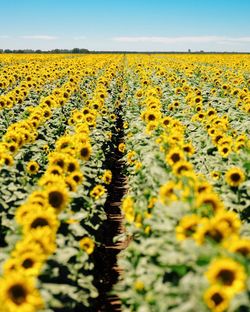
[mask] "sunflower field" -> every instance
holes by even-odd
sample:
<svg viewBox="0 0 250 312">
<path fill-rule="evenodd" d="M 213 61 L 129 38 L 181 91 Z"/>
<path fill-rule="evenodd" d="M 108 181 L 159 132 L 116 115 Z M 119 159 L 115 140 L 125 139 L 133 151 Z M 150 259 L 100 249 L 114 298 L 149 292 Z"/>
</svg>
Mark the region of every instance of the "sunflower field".
<svg viewBox="0 0 250 312">
<path fill-rule="evenodd" d="M 137 54 L 133 55 L 111 54 L 65 55 L 2 55 L 0 60 L 0 312 L 134 311 L 143 312 L 250 312 L 250 145 L 249 141 L 250 85 L 250 55 Z"/>
</svg>

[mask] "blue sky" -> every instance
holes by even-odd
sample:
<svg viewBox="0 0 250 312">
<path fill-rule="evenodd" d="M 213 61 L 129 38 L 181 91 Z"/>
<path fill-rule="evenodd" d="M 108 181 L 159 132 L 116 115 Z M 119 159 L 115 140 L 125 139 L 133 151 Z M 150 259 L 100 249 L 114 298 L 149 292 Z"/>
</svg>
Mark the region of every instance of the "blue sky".
<svg viewBox="0 0 250 312">
<path fill-rule="evenodd" d="M 154 0 L 150 1 L 132 0 L 115 1 L 87 0 L 50 0 L 34 1 L 28 0 L 12 1 L 0 0 L 1 8 L 0 31 L 0 48 L 20 49 L 29 48 L 46 50 L 56 48 L 87 48 L 91 50 L 109 50 L 168 51 L 175 50 L 184 51 L 190 50 L 220 51 L 233 51 L 250 52 L 250 0 L 240 0 L 236 1 L 228 0 L 211 0 L 207 1 L 197 0 Z"/>
</svg>

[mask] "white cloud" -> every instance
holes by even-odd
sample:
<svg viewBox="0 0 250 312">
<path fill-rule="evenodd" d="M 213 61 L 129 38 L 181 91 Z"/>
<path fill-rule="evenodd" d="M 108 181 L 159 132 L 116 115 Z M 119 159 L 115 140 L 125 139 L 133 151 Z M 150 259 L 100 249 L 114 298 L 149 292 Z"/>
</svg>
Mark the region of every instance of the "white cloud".
<svg viewBox="0 0 250 312">
<path fill-rule="evenodd" d="M 246 43 L 244 42 L 249 43 L 250 41 L 250 37 L 240 37 L 238 38 L 226 38 L 228 39 L 225 41 L 231 42 L 239 42 Z"/>
<path fill-rule="evenodd" d="M 86 36 L 77 36 L 72 39 L 76 40 L 85 40 L 86 38 Z"/>
<path fill-rule="evenodd" d="M 7 39 L 11 37 L 7 35 L 0 35 L 0 39 Z"/>
<path fill-rule="evenodd" d="M 26 35 L 18 37 L 22 39 L 37 40 L 55 40 L 59 38 L 60 37 L 45 35 Z"/>
<path fill-rule="evenodd" d="M 182 43 L 235 43 L 233 42 L 242 43 L 246 43 L 250 42 L 250 37 L 237 37 L 213 36 L 193 36 L 171 37 L 149 37 L 145 36 L 140 37 L 133 36 L 135 37 L 129 37 L 123 36 L 125 37 L 113 37 L 112 40 L 117 42 L 134 43 L 143 43 L 141 42 L 150 43 L 161 43 L 165 44 Z"/>
</svg>

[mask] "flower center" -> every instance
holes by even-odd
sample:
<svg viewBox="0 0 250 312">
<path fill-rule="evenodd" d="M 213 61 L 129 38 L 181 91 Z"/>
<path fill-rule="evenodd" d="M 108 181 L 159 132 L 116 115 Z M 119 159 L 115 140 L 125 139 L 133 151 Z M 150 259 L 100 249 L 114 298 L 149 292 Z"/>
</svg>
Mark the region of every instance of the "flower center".
<svg viewBox="0 0 250 312">
<path fill-rule="evenodd" d="M 219 305 L 223 302 L 223 298 L 219 293 L 215 293 L 211 298 L 211 299 L 214 303 L 216 307 L 217 306 Z"/>
<path fill-rule="evenodd" d="M 62 196 L 61 192 L 57 191 L 51 191 L 49 194 L 49 203 L 52 207 L 56 208 L 60 208 L 63 202 L 63 194 Z"/>
<path fill-rule="evenodd" d="M 222 269 L 218 274 L 217 276 L 220 281 L 221 279 L 221 281 L 224 285 L 231 286 L 233 283 L 235 279 L 235 273 L 232 271 L 228 269 Z"/>
<path fill-rule="evenodd" d="M 237 173 L 233 173 L 231 176 L 231 180 L 235 182 L 238 182 L 240 179 L 240 175 Z"/>
<path fill-rule="evenodd" d="M 174 153 L 171 157 L 172 161 L 175 163 L 179 161 L 180 159 L 180 155 L 178 153 Z"/>
<path fill-rule="evenodd" d="M 8 293 L 11 299 L 16 305 L 20 305 L 25 302 L 27 294 L 27 292 L 25 288 L 21 285 L 20 284 L 16 284 L 9 288 Z"/>
<path fill-rule="evenodd" d="M 37 218 L 32 222 L 31 227 L 32 228 L 36 229 L 38 227 L 43 227 L 49 225 L 48 221 L 46 219 L 39 217 Z"/>
<path fill-rule="evenodd" d="M 24 260 L 22 264 L 22 266 L 26 269 L 33 267 L 34 263 L 34 261 L 30 258 L 28 258 Z"/>
</svg>

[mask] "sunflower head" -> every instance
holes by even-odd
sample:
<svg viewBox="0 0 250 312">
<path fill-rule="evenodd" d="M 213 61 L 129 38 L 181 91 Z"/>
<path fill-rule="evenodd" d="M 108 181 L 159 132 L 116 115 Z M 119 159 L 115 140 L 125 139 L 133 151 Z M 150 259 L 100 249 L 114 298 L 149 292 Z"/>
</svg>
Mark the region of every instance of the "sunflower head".
<svg viewBox="0 0 250 312">
<path fill-rule="evenodd" d="M 96 185 L 90 192 L 90 196 L 97 200 L 98 199 L 104 195 L 106 190 L 105 189 L 102 185 Z"/>
<path fill-rule="evenodd" d="M 65 178 L 65 183 L 67 187 L 69 190 L 69 191 L 74 192 L 76 192 L 77 188 L 77 184 L 76 181 L 71 177 L 69 176 Z"/>
<path fill-rule="evenodd" d="M 177 199 L 176 191 L 175 190 L 176 186 L 175 182 L 171 181 L 166 182 L 164 185 L 160 187 L 159 196 L 160 194 L 160 199 L 163 204 L 167 204 L 173 201 L 176 201 Z"/>
<path fill-rule="evenodd" d="M 120 143 L 118 146 L 118 151 L 122 153 L 124 153 L 126 148 L 125 144 L 124 143 Z"/>
<path fill-rule="evenodd" d="M 25 235 L 30 232 L 34 230 L 36 230 L 40 228 L 47 228 L 51 230 L 52 232 L 56 232 L 58 228 L 59 224 L 59 222 L 53 208 L 48 207 L 46 210 L 42 209 L 43 208 L 37 209 L 28 214 L 23 225 L 23 231 Z"/>
<path fill-rule="evenodd" d="M 112 174 L 111 170 L 105 170 L 105 171 L 102 177 L 102 181 L 106 184 L 110 184 L 112 180 Z"/>
<path fill-rule="evenodd" d="M 47 199 L 50 206 L 54 208 L 56 213 L 60 213 L 66 206 L 68 204 L 69 198 L 68 192 L 66 188 L 62 185 L 58 184 L 54 184 L 46 188 Z"/>
<path fill-rule="evenodd" d="M 89 255 L 93 253 L 95 246 L 95 244 L 93 240 L 89 237 L 85 237 L 81 239 L 79 243 L 81 249 L 83 250 Z"/>
<path fill-rule="evenodd" d="M 231 294 L 235 294 L 245 289 L 246 287 L 246 278 L 247 278 L 244 267 L 239 263 L 230 258 L 218 258 L 213 261 L 210 265 L 205 275 L 211 284 L 215 284 L 220 285 Z"/>
<path fill-rule="evenodd" d="M 229 251 L 235 253 L 240 254 L 244 257 L 250 257 L 250 241 L 249 237 L 243 237 L 239 238 L 237 235 L 234 240 L 229 240 L 227 244 L 225 246 Z"/>
<path fill-rule="evenodd" d="M 191 163 L 187 161 L 183 160 L 182 161 L 178 161 L 177 163 L 173 165 L 173 170 L 175 175 L 177 176 L 181 176 L 188 175 L 190 173 L 192 173 L 193 167 Z"/>
<path fill-rule="evenodd" d="M 235 167 L 233 167 L 228 170 L 225 175 L 225 180 L 228 185 L 232 187 L 237 187 L 244 182 L 245 178 L 245 175 L 241 168 Z"/>
<path fill-rule="evenodd" d="M 199 210 L 206 215 L 210 215 L 215 213 L 221 210 L 224 210 L 224 205 L 216 193 L 209 191 L 210 192 L 205 192 L 200 194 L 197 196 L 196 205 Z"/>
<path fill-rule="evenodd" d="M 91 155 L 92 149 L 90 143 L 85 143 L 87 144 L 80 144 L 80 146 L 78 148 L 79 157 L 84 160 L 86 161 L 89 160 L 89 159 Z"/>
<path fill-rule="evenodd" d="M 42 299 L 40 295 L 35 287 L 34 279 L 25 275 L 17 274 L 13 272 L 13 273 L 7 275 L 3 277 L 0 281 L 0 299 L 4 306 L 6 311 L 37 311 L 43 307 L 43 303 Z"/>
<path fill-rule="evenodd" d="M 219 223 L 215 223 L 213 219 L 211 219 L 203 218 L 198 226 L 195 235 L 194 233 L 194 238 L 196 241 L 198 245 L 204 244 L 206 242 L 210 242 L 219 244 L 220 243 L 228 236 L 226 235 L 231 235 L 227 228 L 225 228 L 223 224 L 221 227 Z"/>
<path fill-rule="evenodd" d="M 219 312 L 224 312 L 229 307 L 230 301 L 232 296 L 222 287 L 219 285 L 213 285 L 209 288 L 208 288 L 204 294 L 204 300 L 210 310 L 210 311 Z"/>
<path fill-rule="evenodd" d="M 166 157 L 166 162 L 171 166 L 172 166 L 185 159 L 184 153 L 180 148 L 174 147 L 175 148 L 171 148 Z"/>
<path fill-rule="evenodd" d="M 178 240 L 183 240 L 192 237 L 196 231 L 197 227 L 198 226 L 200 221 L 200 217 L 198 215 L 192 214 L 194 215 L 187 215 L 182 218 L 176 228 L 176 236 Z"/>
<path fill-rule="evenodd" d="M 9 155 L 11 154 L 5 153 L 0 153 L 0 165 L 11 166 L 15 163 L 14 162 L 13 156 Z"/>
<path fill-rule="evenodd" d="M 26 169 L 28 173 L 34 175 L 35 173 L 36 175 L 39 169 L 39 164 L 35 161 L 31 160 L 30 163 L 29 161 L 26 167 Z"/>
</svg>

